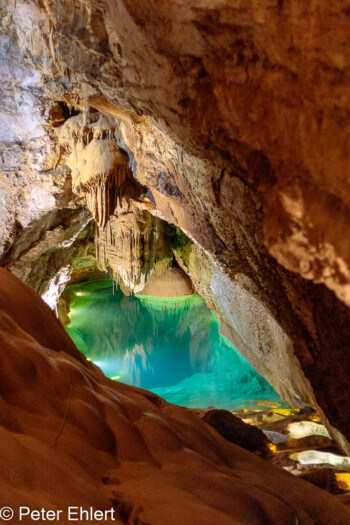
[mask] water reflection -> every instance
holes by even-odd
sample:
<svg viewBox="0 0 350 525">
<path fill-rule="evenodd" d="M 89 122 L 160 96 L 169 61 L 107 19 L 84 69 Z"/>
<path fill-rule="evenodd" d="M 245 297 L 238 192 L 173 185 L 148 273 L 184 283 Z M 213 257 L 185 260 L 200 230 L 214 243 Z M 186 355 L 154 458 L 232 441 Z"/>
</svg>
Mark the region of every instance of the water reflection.
<svg viewBox="0 0 350 525">
<path fill-rule="evenodd" d="M 119 379 L 124 382 L 154 391 L 169 401 L 182 405 L 206 408 L 212 406 L 234 409 L 247 405 L 253 399 L 281 400 L 269 384 L 263 379 L 235 349 L 231 343 L 219 334 L 219 324 L 214 313 L 208 309 L 204 300 L 196 295 L 172 299 L 131 296 L 124 296 L 120 290 L 113 292 L 111 281 L 96 281 L 73 286 L 68 289 L 71 296 L 71 322 L 67 330 L 79 349 L 102 369 L 107 376 Z"/>
</svg>

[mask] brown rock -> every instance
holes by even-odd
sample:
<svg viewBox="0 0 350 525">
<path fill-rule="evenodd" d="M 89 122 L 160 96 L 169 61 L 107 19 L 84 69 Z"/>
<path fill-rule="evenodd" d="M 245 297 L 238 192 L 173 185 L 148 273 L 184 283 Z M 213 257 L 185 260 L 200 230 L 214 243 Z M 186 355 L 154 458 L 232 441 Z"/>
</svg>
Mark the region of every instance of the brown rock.
<svg viewBox="0 0 350 525">
<path fill-rule="evenodd" d="M 222 436 L 228 441 L 252 452 L 267 453 L 268 449 L 267 445 L 268 440 L 262 431 L 256 427 L 246 423 L 226 410 L 218 410 L 214 409 L 205 413 L 203 420 L 211 426 Z"/>
<path fill-rule="evenodd" d="M 318 468 L 320 469 L 315 469 L 303 472 L 299 475 L 299 477 L 320 488 L 327 491 L 332 493 L 336 492 L 336 479 L 334 469 L 328 468 Z"/>
</svg>

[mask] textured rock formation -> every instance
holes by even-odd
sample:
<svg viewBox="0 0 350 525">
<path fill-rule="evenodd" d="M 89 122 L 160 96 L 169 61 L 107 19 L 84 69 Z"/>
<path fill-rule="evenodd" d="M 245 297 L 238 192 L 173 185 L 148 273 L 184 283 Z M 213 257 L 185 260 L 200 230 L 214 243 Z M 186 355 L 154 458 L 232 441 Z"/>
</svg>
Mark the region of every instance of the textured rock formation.
<svg viewBox="0 0 350 525">
<path fill-rule="evenodd" d="M 173 297 L 191 295 L 193 291 L 192 283 L 186 274 L 179 268 L 169 267 L 166 265 L 158 265 L 152 274 L 139 296 L 147 295 L 159 297 Z"/>
<path fill-rule="evenodd" d="M 101 0 L 98 5 L 90 0 L 41 2 L 19 0 L 1 7 L 1 36 L 6 56 L 3 89 L 2 136 L 5 166 L 14 166 L 14 173 L 4 172 L 2 188 L 7 200 L 4 231 L 10 244 L 18 238 L 15 217 L 20 217 L 24 166 L 32 159 L 28 181 L 33 181 L 49 197 L 41 200 L 45 211 L 33 210 L 30 187 L 24 186 L 23 211 L 30 225 L 36 216 L 56 207 L 43 180 L 60 180 L 68 170 L 50 144 L 55 144 L 52 128 L 44 132 L 45 117 L 57 126 L 75 111 L 88 111 L 92 107 L 108 117 L 96 115 L 99 122 L 113 117 L 117 144 L 129 155 L 134 177 L 146 188 L 156 214 L 179 227 L 197 244 L 191 273 L 197 287 L 219 314 L 225 330 L 243 352 L 287 399 L 317 407 L 340 440 L 350 437 L 349 403 L 350 359 L 346 349 L 349 343 L 349 251 L 344 233 L 349 217 L 348 145 L 349 49 L 349 10 L 345 1 L 308 3 L 300 1 L 232 2 L 156 2 Z M 23 129 L 18 125 L 20 100 L 26 109 Z M 255 332 L 240 312 L 248 310 L 247 318 L 258 323 Z M 39 171 L 33 168 L 39 155 Z M 71 114 L 62 117 L 61 107 Z M 18 73 L 14 81 L 11 67 Z M 198 262 L 207 270 L 201 272 Z"/>
<path fill-rule="evenodd" d="M 119 204 L 120 207 L 128 186 L 132 185 L 132 173 L 129 167 L 129 159 L 126 153 L 121 151 L 117 144 L 114 136 L 116 125 L 115 119 L 95 112 L 78 115 L 67 120 L 57 133 L 59 142 L 60 154 L 64 151 L 67 157 L 66 163 L 71 170 L 73 178 L 72 183 L 74 192 L 86 194 L 87 204 L 98 226 L 103 230 Z M 135 193 L 141 194 L 142 188 L 134 181 Z"/>
<path fill-rule="evenodd" d="M 0 453 L 2 467 L 0 504 L 12 506 L 17 519 L 19 504 L 33 508 L 63 509 L 59 523 L 69 523 L 66 508 L 73 505 L 97 509 L 114 509 L 118 520 L 107 519 L 106 523 L 147 523 L 151 524 L 206 523 L 240 524 L 255 523 L 315 523 L 327 525 L 342 525 L 350 520 L 349 511 L 332 496 L 298 479 L 223 439 L 217 432 L 187 409 L 168 404 L 156 395 L 109 380 L 78 352 L 52 313 L 36 294 L 1 268 L 0 273 L 1 400 Z"/>
<path fill-rule="evenodd" d="M 138 207 L 126 204 L 126 208 L 117 210 L 116 214 L 111 217 L 104 230 L 99 229 L 96 241 L 97 260 L 100 269 L 106 271 L 111 268 L 117 281 L 122 280 L 124 285 L 131 290 L 137 292 L 143 289 L 148 278 L 157 262 L 172 261 L 172 255 L 170 243 L 171 231 L 163 221 L 144 210 L 140 211 Z"/>
<path fill-rule="evenodd" d="M 79 202 L 72 193 L 70 176 L 67 167 L 55 167 L 56 156 L 54 145 L 51 140 L 53 127 L 72 114 L 67 105 L 55 103 L 44 95 L 41 74 L 32 64 L 26 50 L 29 45 L 45 61 L 45 50 L 46 45 L 42 39 L 36 39 L 33 32 L 38 35 L 40 31 L 40 20 L 36 19 L 37 9 L 26 4 L 22 13 L 8 11 L 8 5 L 2 4 L 0 8 L 1 21 L 0 26 L 0 192 L 0 249 L 1 265 L 8 267 L 23 280 L 43 294 L 53 273 L 59 271 L 64 265 L 63 248 L 73 243 L 89 219 L 88 215 Z M 18 31 L 14 27 L 18 21 L 22 30 Z M 61 252 L 57 257 L 52 254 L 56 251 Z M 51 270 L 47 272 L 47 266 L 51 266 Z"/>
<path fill-rule="evenodd" d="M 57 226 L 48 227 L 47 220 L 38 233 L 38 226 L 36 222 L 29 230 L 25 230 L 8 253 L 2 259 L 3 264 L 12 272 L 37 291 L 42 294 L 46 292 L 50 286 L 50 282 L 54 279 L 56 275 L 65 269 L 69 272 L 73 257 L 77 255 L 85 240 L 85 228 L 91 219 L 90 215 L 83 207 L 75 211 L 68 210 L 66 220 L 63 214 L 58 213 L 54 220 L 58 222 Z M 36 240 L 39 232 L 40 237 Z M 55 211 L 52 215 L 56 215 Z"/>
<path fill-rule="evenodd" d="M 141 290 L 157 262 L 172 256 L 169 244 L 164 237 L 172 233 L 161 220 L 149 214 L 154 207 L 147 197 L 140 198 L 147 191 L 133 178 L 128 155 L 118 146 L 116 136 L 117 120 L 93 110 L 68 119 L 58 131 L 60 154 L 66 154 L 66 162 L 72 173 L 73 192 L 86 196 L 87 205 L 98 226 L 98 232 L 96 240 L 98 267 L 105 272 L 111 269 L 119 282 L 120 278 L 128 289 L 137 291 Z"/>
</svg>

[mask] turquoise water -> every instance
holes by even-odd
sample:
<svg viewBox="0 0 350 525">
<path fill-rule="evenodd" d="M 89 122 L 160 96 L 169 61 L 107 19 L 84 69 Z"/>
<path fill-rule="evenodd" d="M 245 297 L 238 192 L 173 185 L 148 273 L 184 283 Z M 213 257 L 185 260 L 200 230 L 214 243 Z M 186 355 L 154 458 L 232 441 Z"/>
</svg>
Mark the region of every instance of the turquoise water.
<svg viewBox="0 0 350 525">
<path fill-rule="evenodd" d="M 205 408 L 212 406 L 233 410 L 252 405 L 257 400 L 282 401 L 273 389 L 236 350 L 228 340 L 219 334 L 219 324 L 216 316 L 207 306 L 203 298 L 196 295 L 170 299 L 138 296 L 124 296 L 119 289 L 113 292 L 112 281 L 105 280 L 78 284 L 67 288 L 71 298 L 71 323 L 65 328 L 78 348 L 102 369 L 106 375 L 117 380 L 153 391 L 170 402 L 190 407 Z"/>
</svg>

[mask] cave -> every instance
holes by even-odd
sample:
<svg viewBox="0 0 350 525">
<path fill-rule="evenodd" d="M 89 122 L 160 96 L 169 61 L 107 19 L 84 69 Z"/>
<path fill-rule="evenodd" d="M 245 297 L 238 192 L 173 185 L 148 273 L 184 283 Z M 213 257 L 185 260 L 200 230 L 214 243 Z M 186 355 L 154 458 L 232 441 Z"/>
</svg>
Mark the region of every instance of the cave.
<svg viewBox="0 0 350 525">
<path fill-rule="evenodd" d="M 345 2 L 262 1 L 172 2 L 129 0 L 6 0 L 0 6 L 0 422 L 1 441 L 0 521 L 69 523 L 73 521 L 149 525 L 208 524 L 350 524 L 350 260 L 346 233 L 350 222 L 349 129 L 350 16 Z"/>
</svg>

